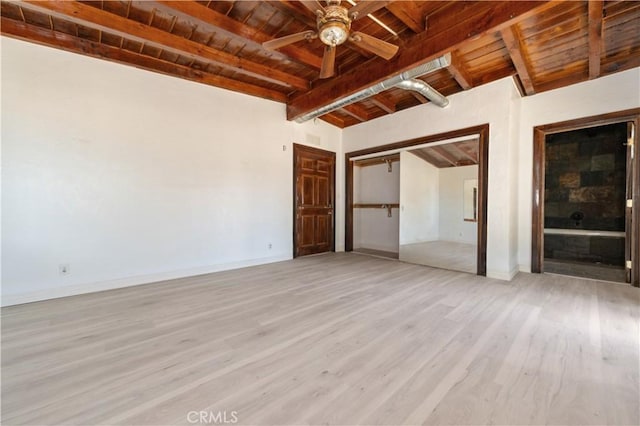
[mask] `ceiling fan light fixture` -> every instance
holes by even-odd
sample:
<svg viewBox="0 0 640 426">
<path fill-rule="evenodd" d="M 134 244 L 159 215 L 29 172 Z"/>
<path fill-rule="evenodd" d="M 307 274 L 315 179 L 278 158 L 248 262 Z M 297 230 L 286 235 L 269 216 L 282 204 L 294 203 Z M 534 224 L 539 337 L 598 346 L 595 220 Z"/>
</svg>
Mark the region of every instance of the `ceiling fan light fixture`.
<svg viewBox="0 0 640 426">
<path fill-rule="evenodd" d="M 332 46 L 336 46 L 341 44 L 345 42 L 348 38 L 349 31 L 347 27 L 341 22 L 329 22 L 322 27 L 319 33 L 319 37 L 322 42 L 327 45 Z"/>
<path fill-rule="evenodd" d="M 326 7 L 324 15 L 318 17 L 318 36 L 325 45 L 332 46 L 337 46 L 347 41 L 349 34 L 351 22 L 347 9 L 337 4 L 330 4 Z"/>
<path fill-rule="evenodd" d="M 301 3 L 304 7 L 317 16 L 316 25 L 318 31 L 310 30 L 284 36 L 263 42 L 263 47 L 268 50 L 275 50 L 285 46 L 305 40 L 309 40 L 317 38 L 325 45 L 320 70 L 319 79 L 329 78 L 335 75 L 336 47 L 346 42 L 354 44 L 364 51 L 370 52 L 384 59 L 389 60 L 397 53 L 399 47 L 370 35 L 356 31 L 350 34 L 352 21 L 356 20 L 361 16 L 367 16 L 385 6 L 388 2 L 376 2 L 362 0 L 350 9 L 341 6 L 341 0 L 325 0 L 326 7 L 322 6 L 320 0 L 308 0 Z"/>
</svg>

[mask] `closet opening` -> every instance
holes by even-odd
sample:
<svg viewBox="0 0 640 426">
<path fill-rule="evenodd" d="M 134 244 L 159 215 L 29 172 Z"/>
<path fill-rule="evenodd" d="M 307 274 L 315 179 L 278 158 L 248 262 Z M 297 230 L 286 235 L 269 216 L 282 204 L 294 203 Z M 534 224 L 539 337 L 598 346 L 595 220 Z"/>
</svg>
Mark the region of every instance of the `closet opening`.
<svg viewBox="0 0 640 426">
<path fill-rule="evenodd" d="M 534 150 L 534 207 L 532 272 L 544 272 L 638 285 L 638 213 L 634 206 L 638 198 L 638 160 L 634 152 L 638 115 L 629 111 L 535 128 Z"/>
<path fill-rule="evenodd" d="M 484 275 L 486 271 L 488 126 L 484 125 L 457 131 L 424 137 L 346 154 L 346 250 L 397 259 L 411 263 Z"/>
<path fill-rule="evenodd" d="M 399 257 L 399 247 L 398 240 L 400 221 L 399 207 L 400 187 L 400 154 L 393 154 L 384 156 L 357 160 L 354 161 L 353 182 L 354 193 L 353 216 L 354 220 L 353 241 L 354 252 L 396 259 Z"/>
</svg>

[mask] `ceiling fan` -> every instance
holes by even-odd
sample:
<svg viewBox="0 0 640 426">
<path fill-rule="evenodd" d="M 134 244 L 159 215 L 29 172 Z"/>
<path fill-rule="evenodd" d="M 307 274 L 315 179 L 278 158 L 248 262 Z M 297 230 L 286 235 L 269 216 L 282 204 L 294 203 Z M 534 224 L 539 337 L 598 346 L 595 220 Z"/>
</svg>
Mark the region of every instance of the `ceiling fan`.
<svg viewBox="0 0 640 426">
<path fill-rule="evenodd" d="M 327 6 L 323 7 L 318 0 L 300 2 L 317 16 L 317 31 L 309 30 L 277 38 L 263 43 L 263 47 L 270 50 L 274 50 L 303 40 L 309 41 L 316 38 L 326 45 L 321 65 L 320 78 L 328 78 L 333 76 L 335 72 L 335 65 L 336 47 L 346 42 L 352 43 L 387 60 L 391 59 L 398 50 L 397 46 L 361 32 L 350 32 L 352 22 L 371 13 L 385 6 L 387 2 L 362 1 L 349 9 L 341 6 L 339 0 L 326 0 Z"/>
</svg>

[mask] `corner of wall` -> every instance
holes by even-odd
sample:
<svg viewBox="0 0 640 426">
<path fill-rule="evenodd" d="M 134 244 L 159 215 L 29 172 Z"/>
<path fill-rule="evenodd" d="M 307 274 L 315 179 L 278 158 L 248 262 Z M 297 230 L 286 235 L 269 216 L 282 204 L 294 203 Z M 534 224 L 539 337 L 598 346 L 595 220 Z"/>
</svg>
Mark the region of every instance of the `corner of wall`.
<svg viewBox="0 0 640 426">
<path fill-rule="evenodd" d="M 516 265 L 508 271 L 490 270 L 487 271 L 487 277 L 504 281 L 511 281 L 517 274 L 520 271 L 518 266 Z"/>
<path fill-rule="evenodd" d="M 509 196 L 511 213 L 509 227 L 509 267 L 510 271 L 518 270 L 518 266 L 519 252 L 518 254 L 519 242 L 518 234 L 519 226 L 519 221 L 522 216 L 519 213 L 519 179 L 520 169 L 518 166 L 519 162 L 520 148 L 521 105 L 522 99 L 521 93 L 516 86 L 515 79 L 512 77 L 509 111 L 509 138 L 510 142 L 509 151 L 509 178 L 511 183 Z"/>
</svg>

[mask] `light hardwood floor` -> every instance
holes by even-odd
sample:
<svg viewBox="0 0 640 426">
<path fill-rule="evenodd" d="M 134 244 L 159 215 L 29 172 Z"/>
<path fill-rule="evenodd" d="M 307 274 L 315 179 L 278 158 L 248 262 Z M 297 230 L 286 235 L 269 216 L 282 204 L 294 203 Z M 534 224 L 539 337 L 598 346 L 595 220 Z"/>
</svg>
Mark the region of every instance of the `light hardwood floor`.
<svg viewBox="0 0 640 426">
<path fill-rule="evenodd" d="M 2 424 L 189 424 L 190 411 L 227 412 L 227 421 L 237 419 L 239 424 L 590 424 L 639 424 L 639 290 L 622 285 L 556 276 L 520 274 L 511 283 L 366 256 L 342 253 L 301 258 L 291 261 L 111 291 L 6 308 L 2 310 Z"/>
</svg>

